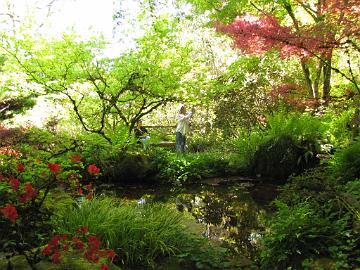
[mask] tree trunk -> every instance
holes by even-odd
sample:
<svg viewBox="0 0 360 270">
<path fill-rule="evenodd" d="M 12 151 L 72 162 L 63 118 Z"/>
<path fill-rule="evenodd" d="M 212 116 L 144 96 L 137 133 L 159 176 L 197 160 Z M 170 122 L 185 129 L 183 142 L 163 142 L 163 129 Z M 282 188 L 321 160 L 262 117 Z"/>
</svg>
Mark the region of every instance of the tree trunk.
<svg viewBox="0 0 360 270">
<path fill-rule="evenodd" d="M 310 77 L 310 73 L 309 69 L 304 60 L 300 60 L 301 62 L 302 69 L 303 71 L 304 77 L 306 84 L 306 88 L 307 86 L 308 93 L 310 97 L 314 97 L 314 93 L 312 85 L 312 82 Z"/>
<path fill-rule="evenodd" d="M 326 57 L 324 60 L 324 65 L 323 72 L 324 78 L 323 89 L 322 98 L 325 100 L 329 100 L 330 96 L 331 82 L 331 71 L 332 71 L 331 67 L 332 55 L 332 51 L 330 51 L 326 56 Z"/>
<path fill-rule="evenodd" d="M 308 92 L 309 97 L 313 97 L 313 91 L 312 82 L 310 76 L 310 71 L 307 65 L 306 64 L 305 60 L 301 59 L 300 58 L 301 65 L 303 72 L 306 85 Z M 284 0 L 283 5 L 288 14 L 291 18 L 293 22 L 295 28 L 298 33 L 299 31 L 299 23 L 296 18 L 291 5 L 287 2 L 285 2 Z"/>
<path fill-rule="evenodd" d="M 320 98 L 319 97 L 319 85 L 322 72 L 323 68 L 323 62 L 321 61 L 319 61 L 317 67 L 316 73 L 316 77 L 313 84 L 313 97 L 316 99 Z"/>
</svg>

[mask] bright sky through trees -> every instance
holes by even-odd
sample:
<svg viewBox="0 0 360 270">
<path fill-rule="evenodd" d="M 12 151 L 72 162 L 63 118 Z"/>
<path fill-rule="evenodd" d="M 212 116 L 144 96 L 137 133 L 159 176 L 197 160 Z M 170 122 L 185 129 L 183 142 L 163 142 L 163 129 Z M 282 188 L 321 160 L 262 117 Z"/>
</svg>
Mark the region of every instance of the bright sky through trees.
<svg viewBox="0 0 360 270">
<path fill-rule="evenodd" d="M 88 38 L 92 36 L 103 36 L 108 43 L 109 41 L 109 46 L 105 53 L 109 56 L 114 56 L 118 55 L 119 49 L 130 46 L 122 41 L 120 46 L 119 37 L 115 41 L 113 33 L 114 28 L 113 17 L 115 7 L 115 1 L 111 0 L 0 0 L 0 29 L 10 31 L 15 24 L 27 32 L 34 33 L 39 33 L 42 35 L 52 37 L 59 37 L 65 32 L 74 31 L 82 38 Z M 127 5 L 132 13 L 137 13 L 133 5 Z"/>
<path fill-rule="evenodd" d="M 112 34 L 112 30 L 113 0 L 0 0 L 1 16 L 2 21 L 9 21 L 9 15 L 15 15 L 14 18 L 17 22 L 24 23 L 43 24 L 40 31 L 44 34 L 55 36 L 73 27 L 73 29 L 84 37 L 102 33 L 106 38 L 111 38 Z"/>
</svg>

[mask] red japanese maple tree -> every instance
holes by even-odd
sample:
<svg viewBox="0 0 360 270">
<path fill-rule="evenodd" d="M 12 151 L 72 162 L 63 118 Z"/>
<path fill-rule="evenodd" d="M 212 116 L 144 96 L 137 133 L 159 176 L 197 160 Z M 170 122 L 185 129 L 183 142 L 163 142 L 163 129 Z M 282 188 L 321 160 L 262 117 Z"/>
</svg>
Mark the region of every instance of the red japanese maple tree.
<svg viewBox="0 0 360 270">
<path fill-rule="evenodd" d="M 330 85 L 331 71 L 334 70 L 353 83 L 356 88 L 360 92 L 356 78 L 351 69 L 350 58 L 348 62 L 350 71 L 346 73 L 332 66 L 332 56 L 335 49 L 345 50 L 347 53 L 350 48 L 359 53 L 360 49 L 355 41 L 360 37 L 360 2 L 355 0 L 320 0 L 312 6 L 307 1 L 297 0 L 292 4 L 287 1 L 281 1 L 281 4 L 292 24 L 285 25 L 281 24 L 281 21 L 272 14 L 262 11 L 260 16 L 245 16 L 237 17 L 231 24 L 225 25 L 218 23 L 216 25 L 217 30 L 228 34 L 233 38 L 235 47 L 236 47 L 245 54 L 253 54 L 260 55 L 272 49 L 278 50 L 282 57 L 298 57 L 301 64 L 309 96 L 314 98 L 318 98 L 318 90 L 321 73 L 323 73 L 323 89 L 322 98 L 327 99 L 330 95 Z M 318 61 L 316 76 L 311 77 L 307 62 L 309 58 L 316 58 Z M 296 16 L 296 10 L 300 8 L 312 18 L 312 23 L 303 23 Z"/>
</svg>

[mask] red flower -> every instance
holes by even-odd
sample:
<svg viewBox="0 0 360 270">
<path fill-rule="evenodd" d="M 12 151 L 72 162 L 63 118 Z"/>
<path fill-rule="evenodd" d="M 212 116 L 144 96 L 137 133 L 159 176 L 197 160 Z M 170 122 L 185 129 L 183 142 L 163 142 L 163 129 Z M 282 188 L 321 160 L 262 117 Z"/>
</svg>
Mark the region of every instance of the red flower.
<svg viewBox="0 0 360 270">
<path fill-rule="evenodd" d="M 94 164 L 90 164 L 87 169 L 87 170 L 90 174 L 94 174 L 96 175 L 100 173 L 100 168 L 99 168 Z"/>
<path fill-rule="evenodd" d="M 72 240 L 73 245 L 78 249 L 80 250 L 84 249 L 84 245 L 85 246 L 82 240 L 81 240 L 77 237 L 73 237 Z"/>
<path fill-rule="evenodd" d="M 85 186 L 87 191 L 91 191 L 92 187 L 92 183 L 89 183 L 89 184 Z"/>
<path fill-rule="evenodd" d="M 36 190 L 32 187 L 31 183 L 25 183 L 25 193 L 21 194 L 19 198 L 19 201 L 23 203 L 24 203 L 31 200 L 37 196 L 37 194 Z"/>
<path fill-rule="evenodd" d="M 71 161 L 75 163 L 77 163 L 81 162 L 81 156 L 79 155 L 75 155 L 71 157 Z"/>
<path fill-rule="evenodd" d="M 37 196 L 35 195 L 37 195 L 35 190 L 32 186 L 31 183 L 25 183 L 25 192 L 29 198 L 30 196 L 31 200 L 33 198 Z"/>
<path fill-rule="evenodd" d="M 22 203 L 25 203 L 29 200 L 27 196 L 25 195 L 27 194 L 22 194 L 18 197 L 18 201 Z"/>
<path fill-rule="evenodd" d="M 78 190 L 78 194 L 81 195 L 83 194 L 83 191 L 80 187 Z"/>
<path fill-rule="evenodd" d="M 88 245 L 90 249 L 90 250 L 95 251 L 99 250 L 101 243 L 101 241 L 95 236 L 90 236 L 86 239 L 88 240 Z"/>
<path fill-rule="evenodd" d="M 17 166 L 18 173 L 19 171 L 20 173 L 25 171 L 25 165 L 21 163 L 18 163 Z"/>
<path fill-rule="evenodd" d="M 15 223 L 17 218 L 18 218 L 18 214 L 16 208 L 11 204 L 7 204 L 6 207 L 5 207 L 1 209 L 0 210 L 1 213 L 12 222 Z"/>
<path fill-rule="evenodd" d="M 100 270 L 109 270 L 109 266 L 106 264 L 102 264 Z"/>
<path fill-rule="evenodd" d="M 52 247 L 50 245 L 46 245 L 42 251 L 43 254 L 49 256 L 52 254 Z"/>
<path fill-rule="evenodd" d="M 59 242 L 62 238 L 62 236 L 60 235 L 54 235 L 51 240 L 48 241 L 48 245 L 52 247 L 57 247 L 59 243 Z"/>
<path fill-rule="evenodd" d="M 65 251 L 69 251 L 69 247 L 70 248 L 68 244 L 64 244 L 63 247 L 64 252 Z"/>
<path fill-rule="evenodd" d="M 20 181 L 17 179 L 13 177 L 10 177 L 9 183 L 12 188 L 15 192 L 18 191 L 20 185 Z"/>
<path fill-rule="evenodd" d="M 106 253 L 107 258 L 113 260 L 115 258 L 116 254 L 113 250 L 109 249 L 108 250 L 107 248 Z"/>
<path fill-rule="evenodd" d="M 100 258 L 92 251 L 90 250 L 91 251 L 86 251 L 84 254 L 84 256 L 87 260 L 91 262 L 98 263 Z"/>
<path fill-rule="evenodd" d="M 60 171 L 60 169 L 61 165 L 59 164 L 54 163 L 50 163 L 47 165 L 50 171 L 54 173 L 56 173 Z"/>
<path fill-rule="evenodd" d="M 57 250 L 56 250 L 53 255 L 52 258 L 52 262 L 56 264 L 59 264 L 60 263 L 60 259 L 61 255 L 59 251 Z"/>
<path fill-rule="evenodd" d="M 86 199 L 88 200 L 92 200 L 93 198 L 93 193 L 91 192 L 87 194 Z"/>
</svg>

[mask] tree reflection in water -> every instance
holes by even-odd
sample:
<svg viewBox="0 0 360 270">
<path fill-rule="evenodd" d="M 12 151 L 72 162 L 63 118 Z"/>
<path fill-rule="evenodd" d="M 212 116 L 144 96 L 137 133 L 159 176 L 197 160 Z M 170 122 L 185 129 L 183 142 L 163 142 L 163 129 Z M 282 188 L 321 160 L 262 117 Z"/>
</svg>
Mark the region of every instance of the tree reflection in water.
<svg viewBox="0 0 360 270">
<path fill-rule="evenodd" d="M 253 258 L 257 247 L 258 242 L 265 229 L 265 220 L 268 213 L 266 205 L 260 205 L 255 202 L 250 193 L 240 186 L 222 187 L 203 186 L 198 192 L 190 193 L 183 193 L 178 195 L 176 199 L 176 206 L 179 211 L 189 211 L 197 222 L 203 223 L 206 227 L 203 235 L 211 239 L 221 242 L 235 253 L 239 253 L 249 258 Z"/>
</svg>

